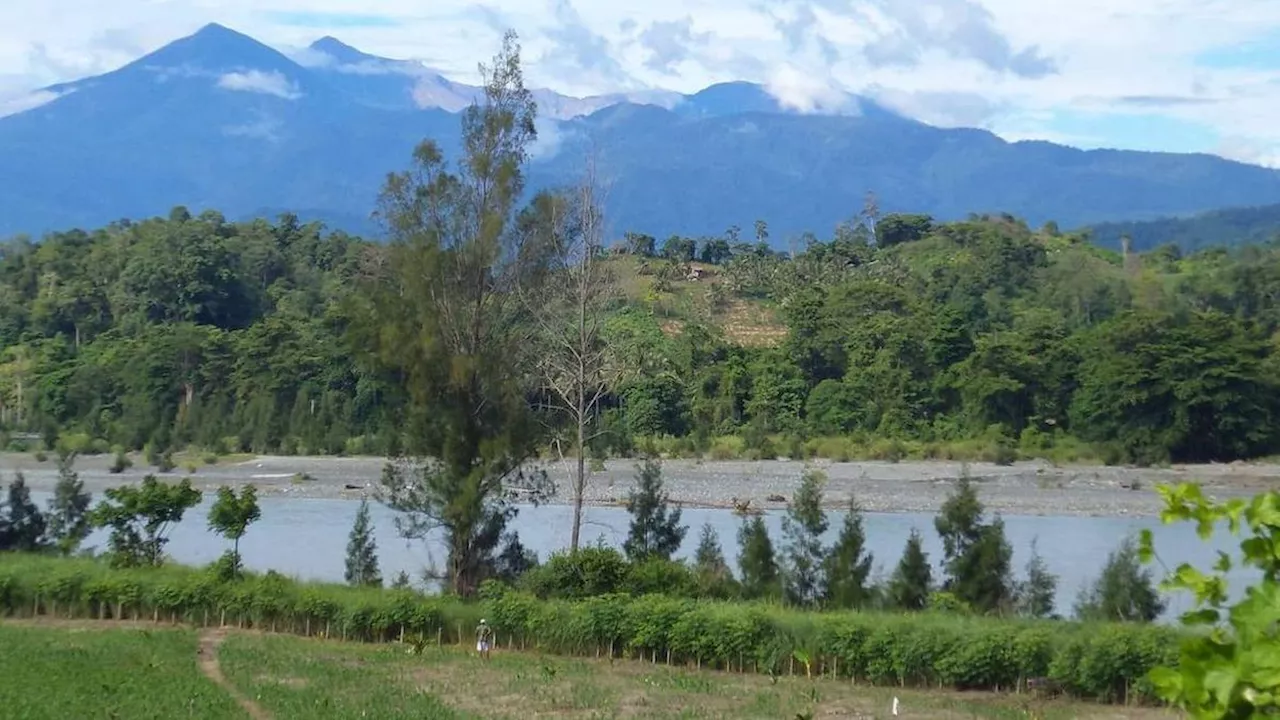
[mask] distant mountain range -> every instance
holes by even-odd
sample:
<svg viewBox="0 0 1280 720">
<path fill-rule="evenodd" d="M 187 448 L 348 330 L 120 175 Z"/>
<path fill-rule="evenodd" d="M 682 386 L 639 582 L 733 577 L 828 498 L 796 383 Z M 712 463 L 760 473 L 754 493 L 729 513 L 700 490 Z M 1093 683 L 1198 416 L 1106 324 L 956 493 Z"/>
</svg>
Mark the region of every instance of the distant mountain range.
<svg viewBox="0 0 1280 720">
<path fill-rule="evenodd" d="M 715 85 L 692 95 L 658 92 L 578 98 L 537 90 L 543 120 L 529 175 L 532 189 L 571 181 L 580 173 L 587 148 L 593 148 L 599 173 L 609 182 L 609 219 L 613 233 L 708 235 L 764 218 L 778 244 L 806 230 L 822 236 L 861 209 L 866 192 L 874 192 L 883 211 L 925 212 L 944 220 L 984 212 L 1009 212 L 1036 224 L 1053 219 L 1065 228 L 1105 222 L 1185 215 L 1231 205 L 1258 205 L 1280 201 L 1280 172 L 1210 156 L 1104 150 L 1084 151 L 1044 142 L 1006 142 L 985 130 L 933 128 L 856 95 L 818 115 L 787 110 L 760 85 L 740 82 Z M 327 36 L 291 57 L 221 25 L 209 25 L 111 73 L 46 88 L 37 94 L 41 104 L 0 119 L 0 236 L 107 224 L 113 220 L 163 214 L 179 203 L 195 211 L 215 208 L 232 219 L 288 211 L 355 232 L 370 232 L 368 216 L 385 173 L 404 167 L 416 142 L 432 136 L 450 153 L 458 149 L 458 112 L 477 96 L 478 88 L 454 82 L 417 63 L 374 57 Z"/>
</svg>

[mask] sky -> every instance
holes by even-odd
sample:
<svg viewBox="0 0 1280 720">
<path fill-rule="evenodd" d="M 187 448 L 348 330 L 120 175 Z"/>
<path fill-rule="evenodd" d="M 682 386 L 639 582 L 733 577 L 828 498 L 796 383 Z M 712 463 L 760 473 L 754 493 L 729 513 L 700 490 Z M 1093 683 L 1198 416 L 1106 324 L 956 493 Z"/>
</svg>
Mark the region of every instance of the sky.
<svg viewBox="0 0 1280 720">
<path fill-rule="evenodd" d="M 1210 153 L 1280 168 L 1280 0 L 648 0 L 638 3 L 607 0 L 183 0 L 12 0 L 0 3 L 0 103 L 15 103 L 42 86 L 108 71 L 215 21 L 287 52 L 328 34 L 375 56 L 419 60 L 457 81 L 476 82 L 476 64 L 493 56 L 507 27 L 520 34 L 528 84 L 578 96 L 650 88 L 693 92 L 717 81 L 745 80 L 763 83 L 780 99 L 797 107 L 810 107 L 840 91 L 855 92 L 934 125 L 984 127 L 1010 140 L 1039 139 L 1083 147 Z"/>
</svg>

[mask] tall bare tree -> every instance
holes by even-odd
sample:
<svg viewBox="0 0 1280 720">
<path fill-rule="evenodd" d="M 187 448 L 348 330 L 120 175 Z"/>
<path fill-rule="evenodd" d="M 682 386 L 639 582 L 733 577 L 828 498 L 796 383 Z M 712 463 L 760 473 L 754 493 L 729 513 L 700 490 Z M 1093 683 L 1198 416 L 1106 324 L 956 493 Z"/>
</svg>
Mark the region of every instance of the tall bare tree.
<svg viewBox="0 0 1280 720">
<path fill-rule="evenodd" d="M 604 257 L 604 192 L 597 176 L 594 155 L 589 155 L 583 175 L 577 186 L 543 198 L 539 217 L 531 218 L 530 227 L 539 229 L 550 259 L 550 273 L 534 290 L 523 295 L 539 330 L 537 363 L 549 402 L 559 418 L 567 418 L 573 433 L 571 452 L 576 461 L 572 479 L 574 512 L 570 548 L 575 553 L 579 547 L 583 502 L 589 475 L 585 449 L 599 432 L 597 420 L 600 402 L 621 374 L 604 338 L 604 323 L 609 306 L 620 298 L 616 278 Z"/>
<path fill-rule="evenodd" d="M 365 321 L 353 324 L 354 340 L 383 366 L 402 378 L 409 393 L 406 452 L 419 459 L 387 464 L 378 499 L 399 513 L 396 526 L 404 538 L 424 539 L 438 529 L 444 536 L 448 555 L 442 578 L 452 592 L 468 597 L 495 571 L 495 552 L 516 509 L 510 501 L 510 485 L 531 478 L 523 469 L 541 437 L 528 398 L 533 378 L 526 365 L 531 325 L 516 290 L 544 274 L 545 254 L 527 251 L 517 226 L 515 209 L 524 188 L 523 169 L 534 134 L 535 102 L 523 82 L 516 34 L 508 32 L 492 66 L 480 66 L 485 82 L 483 99 L 463 112 L 461 157 L 451 172 L 437 143 L 427 139 L 416 148 L 410 171 L 388 175 L 376 215 L 387 227 L 390 240 L 385 261 L 371 257 L 365 265 Z"/>
</svg>

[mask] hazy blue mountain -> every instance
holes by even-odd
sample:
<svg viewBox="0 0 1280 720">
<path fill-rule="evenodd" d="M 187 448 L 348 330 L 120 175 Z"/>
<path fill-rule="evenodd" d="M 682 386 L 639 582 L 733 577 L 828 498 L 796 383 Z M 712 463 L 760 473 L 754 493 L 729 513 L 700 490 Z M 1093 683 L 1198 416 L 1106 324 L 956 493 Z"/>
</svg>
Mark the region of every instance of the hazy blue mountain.
<svg viewBox="0 0 1280 720">
<path fill-rule="evenodd" d="M 1098 224 L 1088 228 L 1094 241 L 1102 245 L 1116 249 L 1121 248 L 1121 236 L 1129 236 L 1133 250 L 1144 251 L 1168 244 L 1175 244 L 1184 251 L 1193 251 L 1209 247 L 1251 243 L 1280 242 L 1280 203 L 1262 206 L 1222 208 L 1188 217 L 1172 217 L 1140 222 L 1129 221 Z"/>
<path fill-rule="evenodd" d="M 1101 222 L 1185 215 L 1225 206 L 1273 203 L 1280 199 L 1280 173 L 1211 156 L 1078 150 L 1042 142 L 1008 143 L 983 130 L 933 128 L 853 95 L 838 115 L 805 115 L 782 107 L 764 88 L 748 83 L 723 83 L 686 97 L 662 92 L 577 98 L 536 90 L 544 120 L 530 171 L 532 188 L 565 183 L 580 173 L 587 147 L 596 148 L 598 171 L 609 184 L 611 230 L 702 235 L 765 218 L 779 246 L 806 229 L 822 235 L 861 209 L 866 192 L 875 191 L 883 211 L 925 212 L 946 220 L 977 212 L 1010 212 L 1036 224 L 1053 219 L 1065 228 Z M 458 145 L 458 111 L 476 97 L 477 88 L 452 81 L 419 63 L 374 57 L 330 37 L 290 57 L 220 25 L 210 25 L 114 72 L 46 89 L 58 99 L 0 121 L 0 235 L 102 225 L 120 218 L 163 214 L 179 203 L 195 211 L 214 208 L 233 218 L 293 210 L 305 219 L 320 219 L 353 232 L 366 232 L 378 187 L 387 172 L 405 166 L 415 142 L 435 137 L 450 155 Z"/>
</svg>

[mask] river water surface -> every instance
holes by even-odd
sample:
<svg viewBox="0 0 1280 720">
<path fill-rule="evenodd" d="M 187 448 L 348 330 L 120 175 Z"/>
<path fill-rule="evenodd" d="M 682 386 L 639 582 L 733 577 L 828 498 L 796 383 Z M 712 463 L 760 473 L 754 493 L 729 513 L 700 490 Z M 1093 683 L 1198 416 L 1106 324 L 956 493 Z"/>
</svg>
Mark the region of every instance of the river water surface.
<svg viewBox="0 0 1280 720">
<path fill-rule="evenodd" d="M 1127 536 L 1150 527 L 1162 561 L 1171 569 L 1184 561 L 1207 571 L 1222 550 L 1234 556 L 1239 541 L 1222 532 L 1207 542 L 1199 540 L 1191 523 L 1164 526 L 1155 518 L 1117 517 L 1068 517 L 1004 515 L 1006 535 L 1014 550 L 1014 565 L 1019 577 L 1023 576 L 1033 540 L 1052 573 L 1058 574 L 1057 612 L 1070 616 L 1078 592 L 1097 576 L 1111 551 Z M 346 543 L 359 503 L 350 499 L 260 498 L 262 518 L 250 527 L 240 546 L 246 567 L 260 571 L 271 569 L 300 579 L 342 582 Z M 933 515 L 910 513 L 866 513 L 864 523 L 868 546 L 874 557 L 873 576 L 887 577 L 897 563 L 912 527 L 920 531 L 937 579 L 943 551 L 933 525 Z M 383 577 L 389 579 L 402 570 L 416 578 L 424 567 L 444 561 L 441 543 L 407 542 L 397 536 L 393 511 L 371 501 L 371 511 Z M 564 505 L 523 506 L 512 525 L 524 543 L 542 558 L 570 544 L 572 508 Z M 230 545 L 207 529 L 206 517 L 213 498 L 209 495 L 172 530 L 166 552 L 181 564 L 211 563 Z M 717 531 L 728 563 L 736 569 L 737 547 L 736 534 L 743 520 L 724 509 L 686 509 L 681 519 L 689 528 L 678 557 L 692 557 L 702 524 L 709 523 Z M 629 515 L 620 507 L 585 507 L 582 543 L 602 542 L 619 548 L 628 528 Z M 764 516 L 776 548 L 782 548 L 782 512 L 772 511 Z M 1236 570 L 1229 576 L 1233 598 L 1255 574 Z M 1166 618 L 1191 608 L 1188 596 L 1171 596 Z M 844 513 L 830 511 L 828 542 L 835 542 Z M 106 533 L 98 530 L 88 539 L 89 546 L 105 547 Z M 33 491 L 33 499 L 43 507 L 50 494 Z"/>
</svg>

